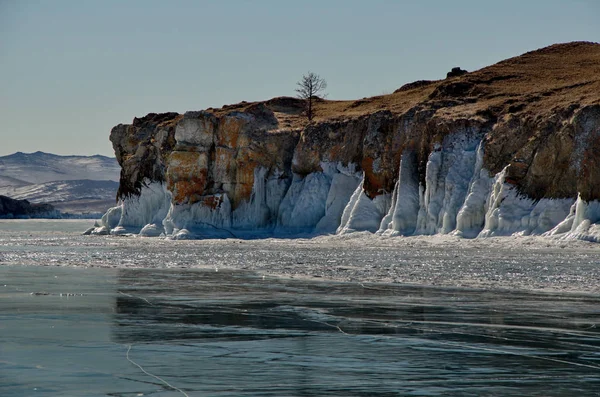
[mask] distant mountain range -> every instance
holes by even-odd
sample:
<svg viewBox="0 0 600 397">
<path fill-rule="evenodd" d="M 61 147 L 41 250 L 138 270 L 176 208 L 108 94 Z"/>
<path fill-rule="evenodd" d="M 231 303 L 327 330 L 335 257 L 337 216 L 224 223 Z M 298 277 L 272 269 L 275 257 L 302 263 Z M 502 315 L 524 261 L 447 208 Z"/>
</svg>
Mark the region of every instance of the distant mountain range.
<svg viewBox="0 0 600 397">
<path fill-rule="evenodd" d="M 114 205 L 116 194 L 119 184 L 120 167 L 115 158 L 98 155 L 90 156 L 62 156 L 38 151 L 30 154 L 19 152 L 5 156 L 0 156 L 0 194 L 14 199 L 27 200 L 32 203 L 46 203 L 51 204 L 61 212 L 79 216 L 86 216 L 95 217 L 102 214 L 108 208 Z"/>
</svg>

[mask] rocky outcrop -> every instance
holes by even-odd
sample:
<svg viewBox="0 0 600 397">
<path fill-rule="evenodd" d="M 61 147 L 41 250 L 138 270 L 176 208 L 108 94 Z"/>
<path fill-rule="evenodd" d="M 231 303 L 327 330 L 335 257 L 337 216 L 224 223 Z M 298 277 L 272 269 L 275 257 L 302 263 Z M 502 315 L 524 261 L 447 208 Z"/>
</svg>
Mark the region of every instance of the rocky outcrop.
<svg viewBox="0 0 600 397">
<path fill-rule="evenodd" d="M 464 70 L 459 67 L 453 67 L 451 71 L 447 73 L 447 78 L 458 77 L 468 73 L 468 71 Z"/>
<path fill-rule="evenodd" d="M 309 124 L 302 116 L 302 102 L 293 98 L 276 98 L 265 102 L 247 103 L 179 114 L 153 114 L 113 128 L 110 138 L 122 170 L 118 198 L 122 204 L 103 221 L 102 232 L 140 232 L 144 235 L 165 235 L 183 238 L 215 234 L 227 236 L 244 232 L 346 232 L 362 230 L 394 235 L 452 233 L 468 237 L 513 234 L 551 234 L 596 239 L 593 225 L 600 217 L 594 213 L 600 189 L 600 45 L 580 42 L 550 46 L 471 73 L 458 72 L 441 81 L 421 81 L 405 85 L 392 94 L 354 101 L 318 101 L 316 118 Z"/>
<path fill-rule="evenodd" d="M 19 218 L 19 219 L 26 218 L 54 218 L 60 216 L 59 212 L 55 210 L 53 206 L 49 204 L 33 204 L 26 200 L 17 200 L 4 196 L 0 195 L 0 218 L 6 219 Z"/>
</svg>

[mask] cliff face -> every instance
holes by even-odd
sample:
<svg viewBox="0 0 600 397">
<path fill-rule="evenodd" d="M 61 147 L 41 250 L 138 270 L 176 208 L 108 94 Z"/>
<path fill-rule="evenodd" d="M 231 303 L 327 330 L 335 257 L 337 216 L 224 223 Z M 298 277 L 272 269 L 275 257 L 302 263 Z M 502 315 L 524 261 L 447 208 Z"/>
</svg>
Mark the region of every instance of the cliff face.
<svg viewBox="0 0 600 397">
<path fill-rule="evenodd" d="M 595 224 L 600 218 L 595 210 L 600 194 L 600 45 L 591 43 L 572 43 L 552 46 L 516 57 L 472 73 L 461 74 L 438 81 L 420 81 L 402 87 L 392 94 L 354 101 L 318 101 L 316 120 L 308 125 L 301 114 L 302 102 L 292 98 L 276 98 L 265 102 L 245 103 L 197 112 L 153 114 L 134 120 L 133 125 L 117 125 L 110 135 L 122 171 L 118 198 L 122 204 L 104 217 L 101 233 L 141 232 L 145 235 L 164 234 L 182 238 L 202 236 L 210 231 L 227 235 L 236 230 L 343 232 L 366 230 L 387 234 L 419 234 L 452 233 L 469 237 L 505 234 L 557 234 L 596 239 Z"/>
</svg>

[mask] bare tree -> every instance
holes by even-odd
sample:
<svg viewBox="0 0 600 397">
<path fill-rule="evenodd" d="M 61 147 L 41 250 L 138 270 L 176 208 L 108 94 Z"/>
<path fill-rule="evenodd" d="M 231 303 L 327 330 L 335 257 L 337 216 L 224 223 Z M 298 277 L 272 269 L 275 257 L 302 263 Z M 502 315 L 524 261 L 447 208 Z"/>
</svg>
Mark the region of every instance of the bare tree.
<svg viewBox="0 0 600 397">
<path fill-rule="evenodd" d="M 309 71 L 306 75 L 303 75 L 301 80 L 297 82 L 298 87 L 296 90 L 299 98 L 305 100 L 306 114 L 309 121 L 313 120 L 314 112 L 314 99 L 326 89 L 327 85 L 326 81 L 316 74 Z"/>
</svg>

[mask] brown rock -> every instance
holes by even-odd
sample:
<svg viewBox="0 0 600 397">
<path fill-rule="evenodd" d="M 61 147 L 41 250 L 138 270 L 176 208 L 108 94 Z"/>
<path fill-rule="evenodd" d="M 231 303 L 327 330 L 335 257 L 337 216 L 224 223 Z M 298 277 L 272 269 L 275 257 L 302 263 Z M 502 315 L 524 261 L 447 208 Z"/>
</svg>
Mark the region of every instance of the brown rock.
<svg viewBox="0 0 600 397">
<path fill-rule="evenodd" d="M 556 45 L 528 53 L 470 73 L 460 70 L 452 72 L 449 80 L 413 83 L 393 93 L 355 101 L 319 101 L 316 120 L 308 126 L 301 114 L 302 104 L 297 99 L 282 97 L 263 102 L 247 102 L 201 112 L 151 114 L 133 121 L 132 125 L 118 125 L 111 131 L 111 140 L 122 169 L 119 197 L 138 194 L 145 181 L 165 181 L 176 204 L 200 202 L 212 209 L 220 206 L 222 194 L 227 194 L 234 208 L 251 197 L 257 167 L 265 168 L 268 177 L 275 175 L 287 180 L 295 173 L 302 176 L 321 171 L 322 162 L 339 163 L 344 166 L 354 165 L 365 174 L 364 189 L 369 198 L 392 191 L 397 180 L 400 157 L 408 149 L 417 163 L 418 179 L 424 185 L 426 166 L 430 153 L 447 144 L 449 136 L 464 136 L 484 140 L 484 167 L 494 174 L 508 166 L 507 181 L 531 198 L 575 198 L 579 192 L 586 201 L 600 198 L 600 44 L 578 42 Z"/>
<path fill-rule="evenodd" d="M 458 77 L 464 75 L 468 73 L 468 71 L 464 70 L 459 67 L 453 67 L 451 71 L 447 73 L 446 79 L 447 78 Z"/>
</svg>

